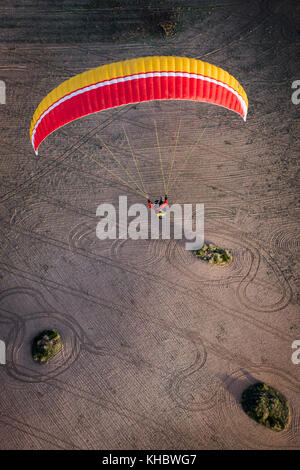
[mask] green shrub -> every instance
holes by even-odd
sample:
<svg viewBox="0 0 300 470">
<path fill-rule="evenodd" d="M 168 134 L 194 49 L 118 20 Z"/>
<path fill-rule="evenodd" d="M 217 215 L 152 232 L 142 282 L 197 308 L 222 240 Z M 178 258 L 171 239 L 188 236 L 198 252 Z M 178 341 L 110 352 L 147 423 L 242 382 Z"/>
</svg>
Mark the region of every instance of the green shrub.
<svg viewBox="0 0 300 470">
<path fill-rule="evenodd" d="M 232 255 L 228 252 L 230 251 L 219 248 L 212 244 L 204 244 L 202 248 L 198 250 L 195 250 L 195 253 L 196 257 L 214 264 L 221 266 L 225 265 L 231 262 L 232 260 Z"/>
<path fill-rule="evenodd" d="M 275 431 L 282 431 L 288 427 L 290 415 L 290 407 L 285 397 L 273 387 L 261 382 L 257 382 L 249 387 L 243 392 L 241 402 L 243 409 L 247 415 L 259 423 Z"/>
<path fill-rule="evenodd" d="M 32 355 L 34 360 L 40 363 L 44 363 L 46 362 L 61 350 L 61 338 L 58 332 L 51 330 L 44 330 L 32 340 Z"/>
</svg>

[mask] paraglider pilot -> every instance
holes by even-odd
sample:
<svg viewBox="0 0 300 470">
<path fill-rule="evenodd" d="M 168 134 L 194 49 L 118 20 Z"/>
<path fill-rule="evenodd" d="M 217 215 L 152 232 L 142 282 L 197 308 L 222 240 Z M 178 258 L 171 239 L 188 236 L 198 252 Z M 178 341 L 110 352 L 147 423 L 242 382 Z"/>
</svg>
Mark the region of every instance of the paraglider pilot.
<svg viewBox="0 0 300 470">
<path fill-rule="evenodd" d="M 161 218 L 166 214 L 166 212 L 165 207 L 166 207 L 168 203 L 168 198 L 166 194 L 165 197 L 164 203 L 162 197 L 158 200 L 155 201 L 154 206 L 152 203 L 150 199 L 148 199 L 148 204 L 149 208 L 153 209 L 158 217 Z"/>
</svg>

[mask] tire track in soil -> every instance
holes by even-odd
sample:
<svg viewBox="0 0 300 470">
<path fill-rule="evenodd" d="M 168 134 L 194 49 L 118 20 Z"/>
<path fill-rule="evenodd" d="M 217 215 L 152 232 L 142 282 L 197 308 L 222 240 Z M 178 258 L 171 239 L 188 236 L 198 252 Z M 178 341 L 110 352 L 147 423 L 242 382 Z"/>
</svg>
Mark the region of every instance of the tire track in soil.
<svg viewBox="0 0 300 470">
<path fill-rule="evenodd" d="M 290 284 L 283 272 L 280 269 L 278 265 L 262 246 L 256 245 L 248 239 L 247 242 L 247 247 L 251 250 L 252 262 L 248 272 L 238 285 L 237 292 L 237 297 L 240 303 L 248 309 L 257 312 L 266 312 L 270 313 L 282 310 L 289 304 L 293 296 L 293 292 Z M 261 300 L 258 298 L 256 302 L 247 295 L 247 289 L 256 277 L 261 264 L 262 259 L 274 273 L 282 292 L 281 298 L 272 304 L 262 304 Z M 258 284 L 263 284 L 256 280 Z"/>
<path fill-rule="evenodd" d="M 39 304 L 44 303 L 43 308 L 47 307 L 47 312 L 43 312 L 27 315 L 22 318 L 16 313 L 5 310 L 14 326 L 11 330 L 7 342 L 7 364 L 5 369 L 8 375 L 19 381 L 28 382 L 40 382 L 41 380 L 39 375 L 40 367 L 39 365 L 32 369 L 34 372 L 33 376 L 28 376 L 22 372 L 22 370 L 15 368 L 20 358 L 21 350 L 29 341 L 25 341 L 26 333 L 26 325 L 31 321 L 39 319 L 39 324 L 43 324 L 43 319 L 47 319 L 45 330 L 49 323 L 55 323 L 59 325 L 64 325 L 64 330 L 69 330 L 69 335 L 62 334 L 62 350 L 47 366 L 47 377 L 49 378 L 60 374 L 70 367 L 78 358 L 80 351 L 80 344 L 83 340 L 84 331 L 72 316 L 65 313 L 63 314 L 53 310 L 48 302 L 38 289 L 25 287 L 17 287 L 3 290 L 0 294 L 0 303 L 8 297 L 22 294 L 31 295 Z M 57 326 L 58 330 L 63 328 Z"/>
<path fill-rule="evenodd" d="M 203 364 L 198 365 L 197 362 L 184 371 L 178 374 L 172 375 L 174 376 L 170 379 L 169 388 L 169 392 L 172 397 L 180 407 L 185 409 L 194 411 L 202 409 L 206 409 L 214 406 L 214 402 L 213 398 L 216 398 L 217 394 L 216 394 L 208 400 L 199 402 L 195 401 L 193 403 L 189 403 L 187 399 L 183 397 L 180 393 L 180 387 L 184 381 L 186 379 L 191 376 L 195 373 L 199 371 L 206 361 L 204 360 Z M 223 351 L 220 357 L 220 359 L 224 357 Z M 245 365 L 248 361 L 244 361 Z M 232 357 L 229 358 L 232 359 Z"/>
<path fill-rule="evenodd" d="M 125 265 L 135 267 L 141 269 L 155 264 L 157 266 L 159 262 L 163 261 L 164 256 L 164 252 L 163 245 L 160 240 L 151 240 L 149 246 L 149 240 L 135 240 L 134 246 L 131 247 L 132 251 L 132 257 L 131 255 L 132 262 L 128 262 L 122 252 L 126 247 L 132 240 L 128 239 L 121 240 L 117 239 L 111 244 L 111 250 L 110 254 L 112 259 L 116 259 Z M 127 251 L 128 253 L 128 246 Z"/>
<path fill-rule="evenodd" d="M 281 223 L 279 228 L 276 229 L 269 233 L 269 243 L 272 250 L 278 256 L 282 256 L 286 251 L 290 255 L 295 256 L 299 253 L 300 249 L 300 235 L 298 229 L 299 225 L 294 222 L 288 223 Z"/>
<path fill-rule="evenodd" d="M 123 351 L 109 350 L 106 348 L 99 347 L 85 339 L 86 336 L 84 331 L 74 319 L 68 315 L 49 312 L 44 314 L 26 315 L 26 320 L 22 320 L 22 328 L 19 327 L 13 332 L 8 341 L 10 348 L 8 364 L 6 371 L 7 375 L 17 381 L 23 383 L 31 383 L 50 382 L 71 367 L 78 358 L 80 351 L 84 349 L 93 354 L 114 357 L 131 364 L 135 356 L 134 352 L 125 355 Z M 64 362 L 61 356 L 59 361 L 52 361 L 50 369 L 48 366 L 46 374 L 40 374 L 39 364 L 36 368 L 29 368 L 23 365 L 18 362 L 20 358 L 19 349 L 24 343 L 26 323 L 31 320 L 46 318 L 48 319 L 50 315 L 53 324 L 53 317 L 58 319 L 62 323 L 68 323 L 69 328 L 73 330 L 73 335 L 76 339 L 77 343 L 76 347 L 70 348 L 71 352 L 69 358 Z M 196 361 L 189 367 L 184 370 L 184 376 L 190 375 L 195 371 L 202 367 L 206 360 L 206 352 L 201 344 L 201 352 L 198 344 L 196 344 L 184 330 L 179 330 L 168 322 L 149 319 L 149 323 L 156 323 L 160 328 L 172 333 L 180 338 L 184 337 L 187 341 L 192 342 L 196 350 Z M 0 301 L 10 295 L 14 295 L 22 293 L 31 294 L 43 298 L 38 290 L 31 288 L 13 288 L 6 292 L 2 292 Z M 168 367 L 158 367 L 167 381 L 170 374 Z M 184 380 L 176 373 L 172 381 L 174 383 Z M 152 368 L 153 364 L 143 360 L 143 365 Z M 143 314 L 140 319 L 145 322 Z M 70 322 L 72 322 L 72 327 L 70 328 Z M 63 341 L 66 339 L 62 336 Z"/>
<path fill-rule="evenodd" d="M 185 381 L 195 374 L 199 373 L 204 366 L 206 362 L 207 358 L 207 351 L 203 343 L 202 348 L 203 350 L 202 355 L 198 350 L 196 354 L 195 360 L 190 366 L 181 371 L 175 373 L 170 376 L 168 383 L 168 392 L 173 401 L 181 408 L 187 411 L 192 411 L 209 410 L 215 406 L 213 398 L 214 399 L 215 395 L 211 396 L 209 399 L 200 401 L 195 400 L 193 395 L 188 396 L 184 396 L 180 390 L 182 386 L 184 381 Z M 197 340 L 199 341 L 200 337 L 198 336 Z"/>
<path fill-rule="evenodd" d="M 64 363 L 55 364 L 52 362 L 51 366 L 54 366 L 54 370 L 47 369 L 46 373 L 37 372 L 35 368 L 30 368 L 18 363 L 18 353 L 20 345 L 24 342 L 24 337 L 25 323 L 29 320 L 46 317 L 49 318 L 49 313 L 37 315 L 27 315 L 26 320 L 22 322 L 22 328 L 14 331 L 9 340 L 12 352 L 10 355 L 12 358 L 7 361 L 6 374 L 21 383 L 36 383 L 38 382 L 47 383 L 53 386 L 53 380 L 64 372 L 71 367 L 74 362 L 78 357 L 80 349 L 80 343 L 76 349 L 76 355 L 73 347 L 69 360 Z M 139 422 L 142 429 L 143 422 L 152 423 L 153 431 L 157 431 L 158 423 L 152 419 L 127 408 L 122 405 L 115 406 L 115 402 L 110 400 L 105 399 L 105 402 L 113 406 L 104 405 L 101 399 L 101 407 L 107 410 L 116 412 L 121 417 L 126 416 L 133 424 L 137 424 L 135 420 L 132 416 L 139 416 Z M 64 318 L 67 317 L 68 323 L 73 322 L 67 326 L 73 331 L 74 337 L 80 342 L 84 343 L 83 336 L 85 335 L 83 330 L 74 319 L 69 316 L 51 312 L 51 318 L 56 317 L 60 322 L 67 323 Z M 13 288 L 6 292 L 2 291 L 0 301 L 8 295 L 14 295 L 17 293 L 29 293 L 36 294 L 41 297 L 40 292 L 32 288 Z M 84 345 L 88 351 L 115 356 L 112 352 L 104 351 L 90 343 L 85 343 Z M 85 400 L 88 395 L 88 401 L 92 401 L 100 404 L 96 396 L 89 394 L 85 394 Z M 67 384 L 60 379 L 60 384 L 59 388 L 70 393 L 62 384 Z M 78 337 L 78 333 L 72 326 L 74 322 L 82 337 Z M 65 445 L 79 448 L 73 444 L 69 444 L 68 442 L 62 441 Z M 81 397 L 77 392 L 71 391 L 72 394 Z M 167 436 L 160 426 L 159 431 Z M 31 436 L 36 436 L 36 434 L 28 432 Z M 56 446 L 64 447 L 56 442 Z M 44 433 L 50 436 L 50 433 Z M 174 428 L 174 435 L 176 434 Z"/>
<path fill-rule="evenodd" d="M 183 383 L 181 382 L 185 379 L 184 378 L 180 376 L 180 373 L 178 377 L 177 375 L 175 379 L 174 377 L 174 384 Z M 191 370 L 190 373 L 186 372 L 187 375 L 192 375 L 193 371 L 193 366 L 191 366 Z M 174 390 L 178 390 L 179 386 L 174 385 Z M 198 368 L 194 369 L 196 370 L 200 369 Z M 184 376 L 186 376 L 185 374 Z"/>
<path fill-rule="evenodd" d="M 124 114 L 131 110 L 134 106 L 129 106 L 124 109 L 122 108 L 118 111 L 117 111 L 114 116 L 107 119 L 103 123 L 99 124 L 93 128 L 80 138 L 59 156 L 51 161 L 51 163 L 47 165 L 43 168 L 39 170 L 31 177 L 26 180 L 15 189 L 9 191 L 0 198 L 0 202 L 6 201 L 21 191 L 25 189 L 27 190 L 31 188 L 33 183 L 35 183 L 37 180 L 51 172 L 53 169 L 57 169 L 71 154 L 79 149 L 83 145 L 95 134 L 108 127 L 111 123 L 120 118 L 120 115 Z"/>
<path fill-rule="evenodd" d="M 54 445 L 58 448 L 65 450 L 70 450 L 75 449 L 80 450 L 80 447 L 76 446 L 73 442 L 63 439 L 57 437 L 57 435 L 48 432 L 34 426 L 28 424 L 16 418 L 12 417 L 0 412 L 0 422 L 4 425 L 11 427 L 31 437 L 40 441 L 46 442 L 48 444 Z"/>
<path fill-rule="evenodd" d="M 233 262 L 224 268 L 225 274 L 224 279 L 210 279 L 207 281 L 203 278 L 199 277 L 195 271 L 190 270 L 190 266 L 195 267 L 196 263 L 201 261 L 193 259 L 192 255 L 183 251 L 183 248 L 177 243 L 170 243 L 167 252 L 167 259 L 169 263 L 181 272 L 184 276 L 188 276 L 191 281 L 197 282 L 201 281 L 201 284 L 208 285 L 215 284 L 219 286 L 231 284 L 236 284 L 236 297 L 242 305 L 253 311 L 273 312 L 284 309 L 288 305 L 292 298 L 292 289 L 288 281 L 272 257 L 267 253 L 265 249 L 249 240 L 250 239 L 235 229 L 234 235 L 227 235 L 232 232 L 232 226 L 224 221 L 222 226 L 228 228 L 227 232 L 218 227 L 216 231 L 208 230 L 207 240 L 211 239 L 212 243 L 217 237 L 213 234 L 217 232 L 219 237 L 228 241 L 234 246 L 240 243 L 240 247 L 246 249 L 250 258 L 246 267 L 247 272 L 243 276 L 242 271 L 245 267 L 245 259 L 243 256 L 239 261 L 238 266 L 235 266 L 235 255 Z M 264 283 L 256 278 L 261 262 L 261 258 L 272 269 L 278 281 L 278 285 L 282 291 L 281 298 L 272 304 L 265 305 L 261 303 L 260 299 L 255 303 L 247 294 L 247 288 L 254 279 L 257 284 L 263 285 Z M 176 256 L 179 250 L 179 257 Z M 208 265 L 207 269 L 212 267 Z M 178 249 L 179 245 L 182 250 Z"/>
<path fill-rule="evenodd" d="M 171 426 L 169 422 L 167 431 L 159 421 L 150 416 L 137 411 L 136 408 L 132 409 L 120 403 L 116 396 L 109 391 L 109 395 L 113 397 L 101 396 L 100 399 L 95 395 L 81 388 L 77 385 L 75 387 L 57 377 L 52 377 L 48 382 L 46 374 L 41 374 L 45 376 L 44 380 L 54 388 L 60 390 L 73 396 L 78 400 L 82 399 L 92 405 L 96 405 L 105 411 L 116 413 L 122 420 L 126 420 L 134 425 L 138 425 L 140 429 L 140 435 L 144 435 L 145 427 L 155 433 L 159 432 L 159 434 L 163 436 L 168 444 L 171 440 L 177 437 L 178 430 Z M 28 370 L 28 376 L 33 372 L 30 368 L 26 367 Z"/>
<path fill-rule="evenodd" d="M 120 239 L 116 238 L 115 240 L 103 240 L 101 241 L 104 246 L 102 252 L 113 261 L 122 262 L 123 265 L 141 268 L 150 266 L 159 262 L 164 259 L 164 252 L 162 248 L 161 240 L 150 240 L 150 245 L 148 240 L 141 239 L 139 240 L 134 240 L 133 252 L 130 257 L 133 261 L 131 262 L 122 256 L 122 252 L 128 243 L 133 241 L 130 239 Z M 97 248 L 96 244 L 98 239 L 95 240 L 95 220 L 92 222 L 84 222 L 79 224 L 72 228 L 69 232 L 68 238 L 70 250 L 75 253 L 83 247 L 90 252 L 93 252 L 93 248 Z M 90 235 L 93 235 L 93 240 L 89 239 Z M 117 222 L 117 228 L 119 228 L 119 224 Z"/>
<path fill-rule="evenodd" d="M 174 385 L 172 393 L 173 393 L 173 397 L 177 395 L 176 394 L 179 389 L 180 385 L 183 381 L 186 376 L 185 373 L 183 379 L 180 374 L 176 374 L 174 379 L 173 380 Z M 186 404 L 186 400 L 182 400 L 181 396 L 177 397 L 177 403 L 181 402 L 181 406 L 183 407 L 187 407 L 192 406 L 192 407 L 194 411 L 198 406 L 204 407 L 208 405 L 202 403 L 201 404 L 197 403 L 192 405 L 188 405 Z M 236 362 L 240 359 L 235 356 L 231 357 L 233 356 L 224 348 L 222 348 L 221 351 L 220 358 L 224 358 L 226 354 L 227 354 L 230 359 L 235 361 Z M 153 319 L 146 317 L 145 317 L 143 313 L 139 314 L 140 318 L 144 321 L 148 321 L 153 322 Z M 86 297 L 90 302 L 91 300 L 91 296 L 90 295 L 86 296 L 81 295 L 79 293 L 80 297 Z M 213 351 L 216 351 L 215 345 L 214 347 L 210 346 L 209 349 Z M 275 335 L 273 336 L 279 336 L 274 333 L 274 329 L 271 329 L 271 334 Z M 59 290 L 66 290 L 64 286 L 63 286 L 59 288 L 61 289 Z M 247 363 L 247 359 L 241 364 L 245 365 Z M 191 369 L 191 375 L 190 373 L 189 375 L 187 371 L 188 376 L 192 375 L 193 371 L 193 369 Z M 99 299 L 97 299 L 96 303 L 99 305 Z M 167 325 L 166 328 L 169 329 L 171 325 Z M 137 312 L 135 311 L 131 313 L 137 314 Z M 206 344 L 205 347 L 208 351 L 208 348 Z M 159 323 L 160 327 L 162 325 L 160 321 Z M 102 301 L 101 303 L 100 301 L 100 305 L 103 305 Z M 195 371 L 199 369 L 199 367 L 194 370 Z M 95 302 L 94 298 L 92 301 Z M 171 384 L 171 390 L 172 389 L 172 385 Z M 171 383 L 172 384 L 172 380 L 171 378 Z M 57 285 L 56 288 L 58 288 Z M 217 350 L 218 353 L 218 348 Z"/>
<path fill-rule="evenodd" d="M 54 367 L 54 371 L 47 369 L 47 377 L 51 378 L 59 375 L 70 367 L 78 357 L 81 350 L 83 349 L 98 355 L 116 357 L 127 362 L 131 363 L 135 354 L 124 354 L 124 350 L 112 350 L 105 347 L 98 346 L 91 342 L 83 329 L 74 318 L 66 313 L 62 314 L 52 309 L 49 312 L 30 315 L 26 314 L 26 319 L 22 318 L 19 327 L 12 331 L 9 337 L 9 345 L 11 350 L 9 354 L 11 358 L 8 362 L 9 366 L 7 371 L 9 375 L 20 381 L 27 382 L 39 382 L 41 379 L 39 375 L 35 373 L 33 377 L 29 377 L 21 378 L 24 374 L 15 368 L 16 363 L 19 358 L 19 350 L 24 341 L 25 336 L 24 332 L 27 322 L 39 318 L 50 318 L 53 324 L 53 317 L 63 324 L 67 324 L 68 329 L 72 330 L 72 336 L 69 341 L 71 345 L 75 343 L 75 347 L 70 347 L 70 355 L 68 359 L 63 361 L 55 361 L 55 357 L 50 365 Z M 23 293 L 36 296 L 43 297 L 37 289 L 20 287 L 16 288 L 11 288 L 1 293 L 0 302 L 10 295 L 15 295 Z M 182 339 L 182 334 L 179 330 L 163 320 L 159 320 L 151 318 L 147 315 L 147 322 L 157 324 L 160 328 L 172 333 Z M 145 318 L 141 311 L 136 311 L 136 317 L 145 322 Z M 11 316 L 12 321 L 17 315 L 6 310 L 8 317 Z M 122 307 L 113 306 L 115 311 L 121 313 Z M 166 374 L 168 374 L 168 368 L 158 368 Z M 152 367 L 152 364 L 144 360 L 142 364 Z M 100 306 L 107 308 L 112 304 L 106 305 L 102 302 Z M 189 336 L 184 335 L 185 340 L 190 341 Z M 40 371 L 39 365 L 36 370 Z"/>
<path fill-rule="evenodd" d="M 170 378 L 169 385 L 170 394 L 179 406 L 185 409 L 194 411 L 207 408 L 207 406 L 213 406 L 213 398 L 216 398 L 216 395 L 210 398 L 210 400 L 206 402 L 197 402 L 189 403 L 186 398 L 182 397 L 180 394 L 180 387 L 184 380 L 200 370 L 203 365 L 206 362 L 200 363 L 197 360 L 196 363 L 191 365 L 191 366 L 181 373 L 177 373 L 172 377 Z M 219 354 L 220 358 L 224 358 L 224 348 L 221 354 Z M 215 352 L 214 347 L 206 348 L 206 350 L 211 350 Z M 167 325 L 166 329 L 169 329 L 169 325 Z M 237 357 L 234 357 L 235 362 Z M 205 358 L 207 353 L 205 351 Z M 231 361 L 233 359 L 230 355 Z M 197 357 L 199 358 L 199 354 Z"/>
<path fill-rule="evenodd" d="M 137 275 L 141 278 L 152 279 L 156 281 L 159 280 L 164 285 L 171 288 L 176 291 L 181 295 L 183 294 L 191 296 L 198 299 L 199 297 L 194 291 L 188 288 L 184 288 L 180 287 L 180 284 L 172 282 L 150 272 L 144 270 L 142 271 L 132 267 L 125 266 L 120 263 L 116 263 L 108 257 L 99 255 L 95 258 L 94 253 L 90 253 L 88 249 L 79 248 L 76 253 L 94 261 L 99 262 L 116 267 L 121 271 L 128 272 L 134 275 Z M 205 299 L 209 304 L 219 309 L 221 308 L 224 313 L 229 315 L 234 318 L 238 318 L 250 323 L 268 332 L 271 332 L 279 338 L 285 339 L 286 337 L 279 329 L 275 330 L 274 326 L 270 326 L 250 315 L 246 315 L 238 310 L 226 307 L 219 302 L 217 302 L 212 298 Z M 65 250 L 69 250 L 69 244 L 43 236 L 40 236 L 32 232 L 22 231 L 15 229 L 16 232 L 21 234 L 26 237 L 30 237 L 45 243 Z M 50 285 L 55 282 L 44 279 L 43 282 L 50 282 Z M 22 273 L 24 271 L 14 267 L 18 271 Z M 244 239 L 248 242 L 247 236 L 243 236 Z M 6 263 L 0 263 L 4 268 Z M 6 270 L 9 270 L 9 266 L 7 266 Z M 65 289 L 62 285 L 60 288 Z M 249 284 L 249 280 L 245 281 Z M 57 287 L 61 284 L 57 283 Z M 92 295 L 90 293 L 87 298 Z"/>
<path fill-rule="evenodd" d="M 197 412 L 214 408 L 219 409 L 217 401 L 223 403 L 225 400 L 222 394 L 224 392 L 219 388 L 207 399 L 188 401 L 181 393 L 180 388 L 184 380 L 199 372 L 205 364 L 205 360 L 201 367 L 194 367 L 193 365 L 185 371 L 181 371 L 170 378 L 169 387 L 169 392 L 179 407 L 189 411 Z M 272 372 L 274 368 L 254 363 L 240 353 L 238 356 L 218 343 L 212 343 L 202 336 L 197 332 L 186 333 L 188 334 L 203 345 L 203 349 L 205 352 L 206 359 L 209 353 L 222 360 L 226 360 L 230 363 L 239 365 L 239 367 L 248 370 L 261 371 L 262 374 Z M 299 392 L 300 380 L 290 374 L 287 374 L 283 369 L 276 368 L 277 375 L 285 379 L 285 383 L 289 383 L 289 388 L 295 392 Z M 222 416 L 218 416 L 218 420 L 222 423 Z M 224 429 L 226 429 L 226 423 L 224 423 Z"/>
<path fill-rule="evenodd" d="M 27 381 L 31 382 L 35 381 L 39 382 L 41 379 L 41 377 L 36 375 L 28 377 L 16 370 L 15 364 L 16 364 L 18 358 L 16 354 L 12 362 L 12 367 L 8 369 L 8 375 L 9 375 L 18 380 L 23 382 Z M 111 351 L 103 351 L 103 348 L 98 348 L 91 344 L 85 344 L 85 349 L 91 352 L 99 354 L 99 352 L 103 355 L 108 355 L 116 357 L 120 359 L 131 363 L 132 359 L 129 354 L 128 358 L 123 356 L 125 355 Z M 58 375 L 70 367 L 73 363 L 69 364 L 71 365 L 65 364 L 61 371 L 56 368 L 49 378 L 47 375 L 47 380 Z M 160 328 L 164 327 L 166 331 L 173 330 L 173 333 L 178 336 L 178 332 L 177 329 L 172 328 L 169 323 L 164 326 L 161 322 L 158 322 Z M 19 336 L 19 344 L 22 344 L 24 342 L 24 338 L 21 334 L 21 332 L 18 332 Z M 197 355 L 198 360 L 203 354 L 204 362 L 206 357 L 205 353 L 201 354 L 198 350 Z M 15 352 L 17 348 L 15 343 L 13 349 Z M 143 361 L 144 365 L 148 365 L 147 361 Z M 196 367 L 192 364 L 192 370 Z M 165 369 L 164 374 L 168 373 Z M 16 338 L 13 342 L 16 343 Z M 141 319 L 143 320 L 143 315 Z M 30 316 L 26 318 L 31 318 Z M 150 319 L 150 324 L 152 321 Z M 150 368 L 152 365 L 150 363 Z M 188 371 L 186 369 L 186 374 Z M 180 333 L 179 337 L 181 337 Z"/>
<path fill-rule="evenodd" d="M 171 240 L 166 251 L 166 260 L 177 270 L 184 276 L 199 286 L 199 282 L 205 286 L 211 286 L 212 288 L 226 286 L 232 284 L 237 284 L 243 277 L 242 271 L 248 267 L 244 267 L 243 262 L 249 262 L 249 255 L 238 251 L 230 250 L 233 255 L 233 261 L 227 266 L 216 268 L 207 262 L 197 259 L 193 253 L 185 250 L 184 244 Z M 206 231 L 206 242 L 217 243 L 215 233 L 212 231 Z M 224 232 L 225 242 L 221 245 L 227 248 L 226 242 L 233 242 L 229 235 Z M 222 231 L 218 230 L 218 238 L 223 235 Z M 244 248 L 241 244 L 242 250 Z"/>
<path fill-rule="evenodd" d="M 244 40 L 248 35 L 252 33 L 260 27 L 265 21 L 271 17 L 273 13 L 273 9 L 271 6 L 271 0 L 267 0 L 259 1 L 258 0 L 255 2 L 259 11 L 257 15 L 253 18 L 242 28 L 237 33 L 233 34 L 227 42 L 218 48 L 214 49 L 194 58 L 203 60 L 203 59 L 215 54 L 223 52 L 225 49 L 233 44 L 237 41 Z"/>
</svg>

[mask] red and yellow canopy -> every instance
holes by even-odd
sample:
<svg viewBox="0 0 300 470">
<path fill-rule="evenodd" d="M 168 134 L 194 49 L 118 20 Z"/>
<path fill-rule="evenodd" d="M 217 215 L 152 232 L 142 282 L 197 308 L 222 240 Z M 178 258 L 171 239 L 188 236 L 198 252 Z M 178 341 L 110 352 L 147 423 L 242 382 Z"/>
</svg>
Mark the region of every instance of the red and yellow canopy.
<svg viewBox="0 0 300 470">
<path fill-rule="evenodd" d="M 48 94 L 40 103 L 33 116 L 30 129 L 30 138 L 34 149 L 36 153 L 41 142 L 53 131 L 74 120 L 89 114 L 113 107 L 145 101 L 156 100 L 176 99 L 202 101 L 220 105 L 238 113 L 246 120 L 248 105 L 247 95 L 237 80 L 227 72 L 220 68 L 199 60 L 180 57 L 164 56 L 148 57 L 128 60 L 104 65 L 75 76 L 64 82 Z"/>
</svg>

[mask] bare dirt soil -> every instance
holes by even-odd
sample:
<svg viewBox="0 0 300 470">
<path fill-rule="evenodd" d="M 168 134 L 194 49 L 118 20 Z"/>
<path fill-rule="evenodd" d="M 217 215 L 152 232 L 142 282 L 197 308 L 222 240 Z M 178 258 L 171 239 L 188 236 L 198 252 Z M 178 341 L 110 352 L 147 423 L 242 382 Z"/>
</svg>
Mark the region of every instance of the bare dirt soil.
<svg viewBox="0 0 300 470">
<path fill-rule="evenodd" d="M 292 342 L 300 338 L 299 307 L 299 108 L 291 102 L 292 82 L 299 79 L 299 8 L 296 1 L 176 1 L 166 6 L 153 2 L 155 14 L 150 23 L 145 20 L 148 2 L 64 1 L 1 1 L 0 79 L 6 81 L 6 105 L 0 105 L 1 144 L 0 149 L 0 337 L 7 344 L 7 364 L 0 366 L 0 448 L 5 449 L 290 449 L 300 448 L 300 365 L 292 364 Z M 106 63 L 148 55 L 174 55 L 198 58 L 225 68 L 241 82 L 250 99 L 247 122 L 225 109 L 203 103 L 183 102 L 154 102 L 113 109 L 79 120 L 54 133 L 42 144 L 37 158 L 29 142 L 29 127 L 33 112 L 43 97 L 61 82 L 78 73 Z M 129 204 L 145 200 L 95 163 L 90 154 L 122 177 L 122 172 L 101 144 L 100 137 L 127 166 L 129 172 L 138 178 L 123 127 L 137 156 L 147 190 L 153 199 L 164 193 L 159 152 L 166 175 L 171 165 L 179 120 L 181 124 L 169 194 L 170 203 L 205 203 L 205 239 L 233 253 L 233 262 L 222 268 L 195 259 L 180 240 L 99 240 L 96 236 L 96 208 L 103 202 L 118 204 L 119 195 L 127 195 Z M 284 393 L 292 408 L 292 422 L 287 430 L 278 434 L 257 424 L 244 413 L 240 404 L 241 393 L 249 384 L 264 381 Z M 63 349 L 46 365 L 35 364 L 31 356 L 31 341 L 41 330 L 54 329 L 62 335 Z M 174 22 L 169 34 L 160 25 L 160 11 L 164 21 Z M 185 169 L 180 164 L 196 143 Z"/>
</svg>

